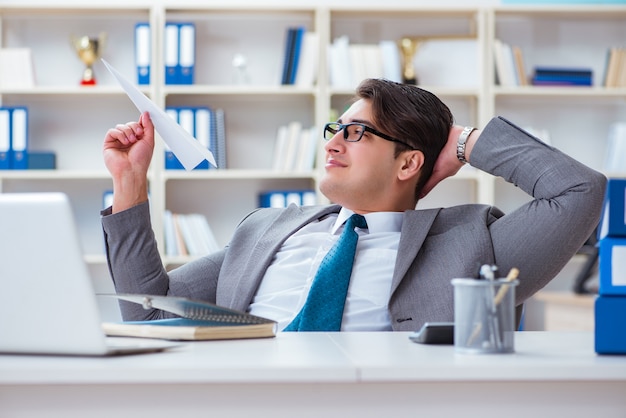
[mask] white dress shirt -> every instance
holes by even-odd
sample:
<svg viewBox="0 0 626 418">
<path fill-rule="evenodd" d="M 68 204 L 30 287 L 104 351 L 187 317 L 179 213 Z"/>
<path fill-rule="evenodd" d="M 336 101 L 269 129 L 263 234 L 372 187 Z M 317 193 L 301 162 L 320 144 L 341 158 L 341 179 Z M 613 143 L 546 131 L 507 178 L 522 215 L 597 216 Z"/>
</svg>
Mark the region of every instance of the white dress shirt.
<svg viewBox="0 0 626 418">
<path fill-rule="evenodd" d="M 280 331 L 287 326 L 304 305 L 313 280 L 321 261 L 339 237 L 344 223 L 354 213 L 343 208 L 339 214 L 333 214 L 305 226 L 286 240 L 272 261 L 250 306 L 249 312 L 254 315 L 276 320 Z M 388 331 L 392 330 L 387 308 L 391 283 L 395 263 L 403 215 L 403 212 L 379 212 L 364 215 L 368 225 L 367 229 L 356 228 L 359 238 L 342 321 L 341 331 Z"/>
</svg>

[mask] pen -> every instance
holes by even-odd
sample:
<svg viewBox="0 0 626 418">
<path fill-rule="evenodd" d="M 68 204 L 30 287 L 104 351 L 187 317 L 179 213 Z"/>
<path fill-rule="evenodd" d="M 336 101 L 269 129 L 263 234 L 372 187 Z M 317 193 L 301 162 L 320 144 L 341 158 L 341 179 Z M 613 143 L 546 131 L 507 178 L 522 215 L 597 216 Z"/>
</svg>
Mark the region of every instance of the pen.
<svg viewBox="0 0 626 418">
<path fill-rule="evenodd" d="M 507 284 L 503 284 L 494 298 L 492 306 L 495 307 L 500 304 L 510 286 Z M 476 325 L 473 331 L 468 338 L 467 345 L 471 345 L 476 338 L 482 330 L 482 323 L 480 322 L 476 324 Z M 513 281 L 517 278 L 519 273 L 519 269 L 514 267 L 509 272 L 503 280 L 504 282 L 509 283 Z M 481 269 L 481 276 L 488 277 L 487 269 Z"/>
<path fill-rule="evenodd" d="M 503 284 L 494 298 L 494 306 L 497 306 L 502 300 L 508 291 L 509 285 Z M 519 269 L 513 267 L 509 272 L 505 279 L 503 281 L 508 283 L 513 281 L 517 278 L 519 273 Z"/>
</svg>

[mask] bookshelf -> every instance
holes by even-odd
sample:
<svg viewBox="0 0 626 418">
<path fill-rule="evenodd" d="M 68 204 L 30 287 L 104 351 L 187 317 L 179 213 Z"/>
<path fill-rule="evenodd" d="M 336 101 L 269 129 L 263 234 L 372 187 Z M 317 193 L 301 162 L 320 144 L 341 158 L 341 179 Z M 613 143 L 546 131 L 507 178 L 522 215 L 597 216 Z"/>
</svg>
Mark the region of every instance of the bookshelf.
<svg viewBox="0 0 626 418">
<path fill-rule="evenodd" d="M 610 124 L 626 119 L 626 88 L 608 88 L 603 86 L 609 47 L 626 45 L 626 6 L 604 5 L 582 6 L 538 6 L 498 7 L 487 10 L 488 34 L 488 49 L 495 39 L 500 39 L 509 44 L 519 46 L 524 54 L 525 72 L 531 77 L 535 66 L 587 67 L 593 69 L 593 85 L 589 87 L 518 86 L 504 87 L 492 83 L 488 84 L 490 92 L 487 103 L 492 107 L 487 113 L 504 115 L 525 127 L 530 126 L 548 131 L 553 145 L 591 167 L 602 171 Z M 510 186 L 498 180 L 494 182 L 494 203 L 507 212 L 528 198 Z M 487 65 L 489 80 L 494 80 L 494 65 Z M 623 177 L 626 173 L 607 173 L 607 175 Z"/>
<path fill-rule="evenodd" d="M 99 216 L 103 192 L 112 186 L 102 161 L 101 146 L 106 130 L 118 123 L 137 119 L 137 110 L 101 63 L 95 64 L 97 87 L 79 87 L 83 66 L 70 44 L 70 35 L 109 33 L 103 57 L 124 75 L 135 81 L 133 39 L 136 22 L 150 22 L 152 82 L 140 89 L 160 106 L 207 106 L 224 109 L 227 144 L 227 169 L 189 172 L 164 169 L 164 147 L 158 140 L 149 174 L 153 228 L 163 249 L 163 214 L 166 209 L 181 213 L 205 214 L 221 246 L 226 244 L 238 221 L 257 206 L 259 192 L 276 189 L 316 189 L 321 168 L 305 172 L 277 172 L 272 170 L 273 147 L 278 127 L 296 119 L 306 126 L 321 127 L 335 111 L 341 112 L 353 93 L 353 88 L 333 86 L 327 70 L 330 63 L 325 53 L 320 53 L 316 85 L 309 87 L 280 85 L 285 33 L 288 26 L 301 25 L 319 34 L 319 51 L 325 51 L 337 37 L 346 36 L 355 44 L 374 44 L 407 36 L 427 37 L 451 35 L 474 41 L 471 54 L 456 62 L 455 58 L 466 49 L 441 53 L 444 61 L 419 70 L 424 80 L 437 80 L 420 86 L 436 93 L 451 107 L 458 123 L 482 126 L 497 113 L 524 125 L 549 130 L 554 145 L 594 168 L 601 169 L 609 124 L 626 118 L 626 88 L 602 88 L 606 50 L 626 40 L 626 6 L 500 6 L 498 2 L 423 2 L 410 6 L 400 1 L 391 1 L 383 7 L 373 2 L 291 2 L 280 0 L 265 2 L 170 1 L 114 0 L 87 5 L 67 0 L 52 4 L 34 0 L 5 0 L 0 7 L 0 45 L 4 48 L 31 47 L 37 83 L 34 88 L 0 89 L 0 103 L 4 106 L 28 105 L 30 149 L 51 150 L 57 154 L 56 171 L 0 171 L 0 192 L 59 191 L 69 193 L 79 225 L 86 258 L 97 280 L 106 286 L 108 275 L 104 258 Z M 594 86 L 589 88 L 549 87 L 502 87 L 495 83 L 493 47 L 496 38 L 522 48 L 528 74 L 535 65 L 585 65 L 594 69 Z M 528 198 L 513 187 L 467 166 L 454 179 L 449 179 L 418 204 L 421 208 L 470 202 L 496 204 L 507 212 Z M 166 21 L 192 21 L 196 26 L 196 77 L 194 85 L 168 85 L 164 83 L 164 29 Z M 239 84 L 233 64 L 236 53 L 245 56 L 249 82 Z M 168 268 L 186 262 L 187 258 L 164 258 Z M 322 167 L 322 142 L 320 138 L 317 167 Z M 457 71 L 441 81 L 430 76 Z"/>
</svg>

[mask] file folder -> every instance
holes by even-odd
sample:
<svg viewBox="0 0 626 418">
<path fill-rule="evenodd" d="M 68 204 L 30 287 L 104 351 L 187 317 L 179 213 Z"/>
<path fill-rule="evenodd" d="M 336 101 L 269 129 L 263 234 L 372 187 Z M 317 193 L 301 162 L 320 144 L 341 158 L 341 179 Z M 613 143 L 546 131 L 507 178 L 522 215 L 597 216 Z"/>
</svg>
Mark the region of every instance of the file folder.
<svg viewBox="0 0 626 418">
<path fill-rule="evenodd" d="M 178 84 L 194 84 L 195 62 L 195 25 L 192 23 L 181 23 L 179 26 L 179 71 Z"/>
<path fill-rule="evenodd" d="M 607 183 L 602 214 L 598 231 L 598 239 L 600 240 L 607 236 L 612 237 L 626 237 L 626 179 L 609 178 Z"/>
<path fill-rule="evenodd" d="M 179 30 L 177 24 L 168 22 L 165 26 L 164 41 L 165 82 L 165 84 L 178 84 L 179 49 Z"/>
<path fill-rule="evenodd" d="M 216 150 L 214 137 L 211 133 L 212 120 L 212 113 L 211 109 L 204 107 L 195 108 L 195 138 L 205 147 L 215 154 Z M 195 169 L 210 169 L 209 163 L 205 160 L 198 165 Z"/>
<path fill-rule="evenodd" d="M 184 169 L 184 167 L 166 143 L 164 143 L 165 153 L 165 168 L 171 170 L 175 170 Z M 164 111 L 178 123 L 179 121 L 178 114 L 178 110 L 174 108 L 168 108 Z"/>
<path fill-rule="evenodd" d="M 150 26 L 147 22 L 136 23 L 135 30 L 135 57 L 137 73 L 137 83 L 140 85 L 146 85 L 150 84 L 151 47 L 150 32 Z"/>
<path fill-rule="evenodd" d="M 599 241 L 599 295 L 618 295 L 626 297 L 626 238 L 622 237 L 606 237 Z"/>
<path fill-rule="evenodd" d="M 11 156 L 10 160 L 12 165 L 11 168 L 19 170 L 26 170 L 28 167 L 28 156 L 27 152 L 28 144 L 28 112 L 26 107 L 16 107 L 12 109 L 11 126 Z"/>
<path fill-rule="evenodd" d="M 6 108 L 0 108 L 0 170 L 6 170 L 11 168 L 10 158 L 11 146 L 11 119 L 10 110 Z"/>
</svg>

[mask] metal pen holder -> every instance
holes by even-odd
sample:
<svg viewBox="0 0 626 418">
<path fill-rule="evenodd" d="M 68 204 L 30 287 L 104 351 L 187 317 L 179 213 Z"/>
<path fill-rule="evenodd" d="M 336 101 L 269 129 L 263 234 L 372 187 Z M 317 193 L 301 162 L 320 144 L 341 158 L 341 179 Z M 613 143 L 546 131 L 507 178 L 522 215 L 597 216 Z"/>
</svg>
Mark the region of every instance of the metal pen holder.
<svg viewBox="0 0 626 418">
<path fill-rule="evenodd" d="M 471 278 L 456 278 L 451 280 L 454 287 L 454 321 L 455 325 L 454 340 L 455 351 L 459 353 L 477 354 L 490 353 L 509 353 L 514 352 L 515 310 L 515 286 L 519 284 L 517 280 L 507 281 L 503 279 L 491 280 L 479 280 Z"/>
</svg>

